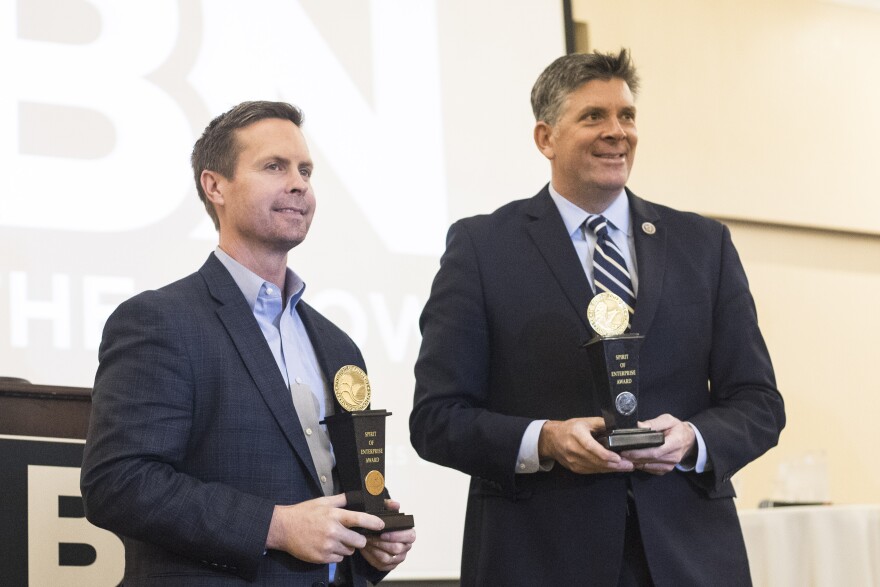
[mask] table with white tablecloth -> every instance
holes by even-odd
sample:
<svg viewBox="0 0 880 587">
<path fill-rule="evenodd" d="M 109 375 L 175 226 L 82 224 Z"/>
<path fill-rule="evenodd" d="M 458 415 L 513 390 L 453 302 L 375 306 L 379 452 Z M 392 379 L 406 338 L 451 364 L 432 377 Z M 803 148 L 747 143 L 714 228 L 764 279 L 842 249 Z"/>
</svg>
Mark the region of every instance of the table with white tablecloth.
<svg viewBox="0 0 880 587">
<path fill-rule="evenodd" d="M 880 504 L 873 505 L 794 506 L 738 511 L 747 547 L 753 581 L 756 587 L 798 587 L 813 586 L 880 587 Z"/>
</svg>

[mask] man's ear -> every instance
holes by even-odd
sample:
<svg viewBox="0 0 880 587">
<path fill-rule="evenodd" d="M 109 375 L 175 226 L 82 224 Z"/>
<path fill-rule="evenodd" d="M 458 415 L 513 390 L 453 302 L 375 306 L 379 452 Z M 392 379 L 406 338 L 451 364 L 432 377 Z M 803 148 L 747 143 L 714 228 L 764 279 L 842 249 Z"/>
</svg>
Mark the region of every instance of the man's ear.
<svg viewBox="0 0 880 587">
<path fill-rule="evenodd" d="M 534 131 L 534 140 L 536 145 L 545 157 L 551 160 L 555 158 L 555 153 L 553 137 L 553 129 L 546 121 L 538 121 L 535 126 Z"/>
<path fill-rule="evenodd" d="M 201 187 L 207 198 L 215 207 L 222 206 L 225 202 L 222 188 L 225 183 L 225 178 L 220 174 L 214 171 L 208 170 L 203 170 L 200 177 Z"/>
</svg>

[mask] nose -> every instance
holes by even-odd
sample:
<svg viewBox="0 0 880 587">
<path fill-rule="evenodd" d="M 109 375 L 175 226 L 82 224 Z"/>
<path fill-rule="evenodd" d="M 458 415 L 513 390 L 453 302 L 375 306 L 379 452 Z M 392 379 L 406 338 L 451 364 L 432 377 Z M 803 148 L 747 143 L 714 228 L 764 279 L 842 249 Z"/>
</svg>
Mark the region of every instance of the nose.
<svg viewBox="0 0 880 587">
<path fill-rule="evenodd" d="M 288 183 L 289 187 L 288 191 L 291 193 L 296 193 L 305 192 L 308 188 L 308 183 L 305 176 L 297 169 L 293 169 L 290 174 L 291 176 Z"/>
<path fill-rule="evenodd" d="M 607 138 L 615 140 L 624 140 L 627 136 L 626 131 L 617 118 L 609 118 L 610 121 L 605 130 L 604 135 Z"/>
</svg>

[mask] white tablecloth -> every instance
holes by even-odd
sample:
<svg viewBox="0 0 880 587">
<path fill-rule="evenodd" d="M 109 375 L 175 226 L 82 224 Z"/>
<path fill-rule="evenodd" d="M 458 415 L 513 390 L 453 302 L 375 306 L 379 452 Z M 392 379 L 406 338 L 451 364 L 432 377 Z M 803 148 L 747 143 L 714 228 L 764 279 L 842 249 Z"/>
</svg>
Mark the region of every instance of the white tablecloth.
<svg viewBox="0 0 880 587">
<path fill-rule="evenodd" d="M 752 579 L 756 587 L 806 587 L 813 586 L 880 587 L 880 505 L 864 505 L 785 507 L 739 511 L 751 568 Z"/>
</svg>

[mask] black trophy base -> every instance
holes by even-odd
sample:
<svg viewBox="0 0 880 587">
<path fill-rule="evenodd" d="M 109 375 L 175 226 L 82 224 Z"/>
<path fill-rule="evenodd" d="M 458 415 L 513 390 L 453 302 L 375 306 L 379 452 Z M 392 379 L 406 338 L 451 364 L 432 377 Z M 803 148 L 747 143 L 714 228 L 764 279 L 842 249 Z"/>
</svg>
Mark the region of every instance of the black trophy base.
<svg viewBox="0 0 880 587">
<path fill-rule="evenodd" d="M 660 446 L 664 444 L 664 436 L 662 432 L 652 430 L 647 428 L 627 428 L 625 429 L 617 429 L 609 434 L 597 437 L 597 440 L 606 448 L 615 452 Z"/>
<path fill-rule="evenodd" d="M 414 516 L 398 512 L 391 512 L 377 515 L 385 522 L 385 527 L 382 532 L 410 529 L 414 527 Z"/>
<path fill-rule="evenodd" d="M 382 519 L 385 523 L 384 529 L 380 531 L 376 531 L 358 527 L 353 529 L 362 534 L 367 535 L 378 535 L 385 532 L 410 529 L 414 527 L 414 519 L 413 515 L 404 514 L 399 512 L 384 512 L 380 513 L 368 512 Z"/>
</svg>

